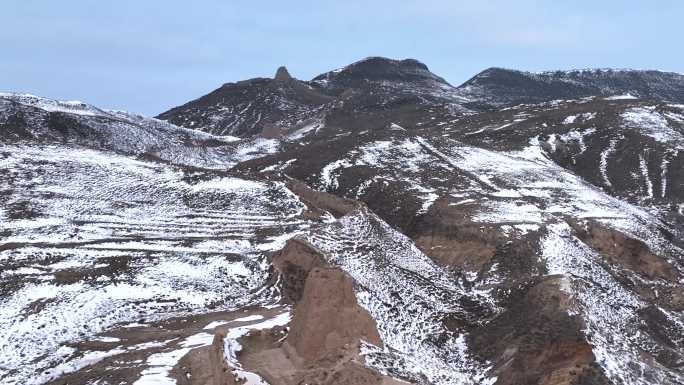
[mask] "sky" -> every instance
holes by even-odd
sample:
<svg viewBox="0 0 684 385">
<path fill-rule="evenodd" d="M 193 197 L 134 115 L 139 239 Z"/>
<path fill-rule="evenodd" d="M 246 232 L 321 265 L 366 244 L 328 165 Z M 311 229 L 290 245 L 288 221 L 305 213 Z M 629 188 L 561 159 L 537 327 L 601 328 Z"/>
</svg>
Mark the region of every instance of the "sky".
<svg viewBox="0 0 684 385">
<path fill-rule="evenodd" d="M 369 56 L 418 59 L 452 84 L 458 85 L 484 69 L 492 66 L 534 71 L 564 69 L 606 67 L 652 69 L 684 73 L 683 27 L 684 1 L 584 0 L 562 1 L 557 0 L 473 1 L 443 0 L 319 0 L 315 1 L 169 0 L 3 0 L 0 9 L 0 91 L 22 92 L 64 100 L 80 100 L 102 108 L 121 109 L 152 116 L 205 94 L 225 83 L 256 77 L 272 77 L 279 65 L 285 65 L 293 76 L 304 80 Z"/>
</svg>

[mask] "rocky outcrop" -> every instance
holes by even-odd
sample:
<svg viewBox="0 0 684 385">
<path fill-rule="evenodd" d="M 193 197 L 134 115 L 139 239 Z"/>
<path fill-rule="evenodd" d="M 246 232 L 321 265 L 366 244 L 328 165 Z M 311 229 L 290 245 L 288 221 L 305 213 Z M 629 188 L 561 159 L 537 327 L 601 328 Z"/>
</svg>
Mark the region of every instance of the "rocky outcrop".
<svg viewBox="0 0 684 385">
<path fill-rule="evenodd" d="M 358 305 L 351 277 L 343 271 L 337 268 L 324 268 L 316 267 L 309 273 L 301 300 L 297 304 L 294 309 L 294 317 L 290 325 L 290 332 L 287 341 L 306 362 L 314 362 L 335 352 L 357 344 L 362 340 L 381 347 L 382 342 L 375 326 L 375 322 L 367 311 Z"/>
<path fill-rule="evenodd" d="M 315 268 L 327 266 L 327 262 L 322 258 L 318 252 L 305 242 L 297 239 L 292 239 L 287 242 L 285 247 L 272 258 L 272 262 L 273 266 L 278 273 L 281 281 L 281 290 L 282 300 L 287 303 L 292 304 L 299 302 L 302 298 L 309 273 Z"/>
<path fill-rule="evenodd" d="M 288 81 L 293 79 L 292 77 L 285 66 L 282 66 L 278 68 L 276 73 L 274 79 L 280 81 Z"/>
<path fill-rule="evenodd" d="M 232 372 L 232 369 L 225 360 L 223 350 L 223 336 L 219 333 L 215 335 L 213 343 L 209 346 L 199 348 L 191 351 L 181 359 L 174 369 L 174 376 L 178 385 L 240 385 Z"/>
<path fill-rule="evenodd" d="M 637 273 L 648 279 L 662 279 L 674 281 L 679 278 L 680 274 L 666 259 L 651 252 L 644 242 L 630 237 L 623 233 L 594 221 L 586 221 L 582 223 L 575 222 L 573 227 L 582 241 L 593 247 L 610 263 Z"/>
<path fill-rule="evenodd" d="M 286 340 L 306 362 L 311 362 L 326 356 L 329 352 L 355 345 L 362 341 L 381 346 L 382 342 L 371 315 L 357 303 L 352 278 L 340 268 L 330 266 L 321 254 L 305 241 L 295 239 L 288 241 L 284 249 L 273 258 L 273 266 L 279 273 L 281 278 L 283 299 L 294 304 L 294 316 L 290 324 L 290 332 Z"/>
</svg>

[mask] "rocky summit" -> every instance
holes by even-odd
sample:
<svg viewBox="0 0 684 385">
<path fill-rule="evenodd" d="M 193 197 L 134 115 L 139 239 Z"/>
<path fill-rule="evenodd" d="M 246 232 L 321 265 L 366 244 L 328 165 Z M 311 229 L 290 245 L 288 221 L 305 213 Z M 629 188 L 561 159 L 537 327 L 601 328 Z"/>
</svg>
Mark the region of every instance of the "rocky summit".
<svg viewBox="0 0 684 385">
<path fill-rule="evenodd" d="M 0 93 L 0 384 L 102 385 L 129 384 L 231 385 L 235 384 L 606 385 L 684 384 L 684 75 L 655 71 L 602 69 L 532 73 L 496 68 L 485 70 L 459 86 L 452 85 L 418 61 L 371 57 L 307 80 L 296 79 L 282 66 L 273 77 L 230 83 L 155 118 L 22 94 Z"/>
</svg>

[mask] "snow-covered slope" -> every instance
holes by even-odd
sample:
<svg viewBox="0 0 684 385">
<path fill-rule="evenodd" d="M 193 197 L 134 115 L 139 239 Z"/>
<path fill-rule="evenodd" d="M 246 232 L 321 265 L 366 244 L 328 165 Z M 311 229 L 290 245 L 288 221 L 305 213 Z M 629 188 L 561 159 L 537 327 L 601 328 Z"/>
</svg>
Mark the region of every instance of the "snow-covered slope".
<svg viewBox="0 0 684 385">
<path fill-rule="evenodd" d="M 436 384 L 493 384 L 497 379 L 488 375 L 489 364 L 473 358 L 465 342 L 465 334 L 448 331 L 442 324 L 443 317 L 453 315 L 466 318 L 474 317 L 470 308 L 474 303 L 480 312 L 494 314 L 496 309 L 494 301 L 485 290 L 467 288 L 445 269 L 437 265 L 414 245 L 409 238 L 397 232 L 368 210 L 360 210 L 344 217 L 320 231 L 318 228 L 307 237 L 308 241 L 324 253 L 329 260 L 349 273 L 358 284 L 357 295 L 362 306 L 367 308 L 376 321 L 386 347 L 383 351 L 370 346 L 366 353 L 369 364 L 399 377 Z"/>
<path fill-rule="evenodd" d="M 207 173 L 194 173 L 175 166 L 138 160 L 113 153 L 61 145 L 4 145 L 0 146 L 0 189 L 3 203 L 0 212 L 0 252 L 2 297 L 0 305 L 0 377 L 5 384 L 38 384 L 61 375 L 51 369 L 78 357 L 77 351 L 69 345 L 125 323 L 144 323 L 159 319 L 277 301 L 270 291 L 262 291 L 268 275 L 267 253 L 281 248 L 286 239 L 306 229 L 310 222 L 303 219 L 304 206 L 282 183 L 253 181 Z"/>
</svg>

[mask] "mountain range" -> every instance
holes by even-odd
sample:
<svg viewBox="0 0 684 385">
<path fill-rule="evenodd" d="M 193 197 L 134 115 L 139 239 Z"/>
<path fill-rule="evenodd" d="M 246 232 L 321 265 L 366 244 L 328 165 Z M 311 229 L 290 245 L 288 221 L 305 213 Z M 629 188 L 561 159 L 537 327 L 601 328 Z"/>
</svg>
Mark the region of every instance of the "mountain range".
<svg viewBox="0 0 684 385">
<path fill-rule="evenodd" d="M 599 69 L 533 73 L 497 68 L 485 70 L 455 87 L 417 60 L 370 57 L 305 81 L 293 78 L 283 66 L 272 77 L 233 82 L 154 118 L 18 93 L 0 94 L 0 384 L 164 384 L 221 385 L 246 384 L 488 384 L 507 385 L 684 384 L 684 75 L 657 71 Z"/>
</svg>

